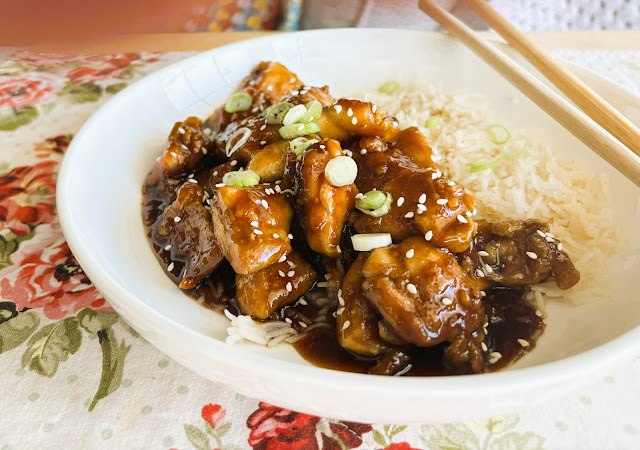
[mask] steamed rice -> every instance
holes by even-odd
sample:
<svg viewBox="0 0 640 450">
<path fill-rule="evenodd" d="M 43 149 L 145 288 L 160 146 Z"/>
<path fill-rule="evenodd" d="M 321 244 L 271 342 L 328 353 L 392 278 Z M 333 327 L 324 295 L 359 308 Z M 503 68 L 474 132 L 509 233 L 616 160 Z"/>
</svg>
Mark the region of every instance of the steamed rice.
<svg viewBox="0 0 640 450">
<path fill-rule="evenodd" d="M 568 290 L 560 290 L 553 281 L 533 285 L 527 297 L 543 311 L 546 297 L 578 303 L 607 295 L 607 262 L 611 256 L 621 250 L 624 240 L 618 228 L 614 223 L 610 207 L 608 181 L 605 176 L 589 173 L 584 164 L 556 159 L 550 149 L 526 135 L 524 130 L 514 130 L 504 121 L 498 121 L 510 131 L 511 139 L 504 145 L 493 144 L 486 128 L 496 121 L 480 97 L 464 94 L 448 93 L 435 85 L 407 85 L 391 94 L 370 92 L 355 96 L 383 107 L 399 120 L 401 128 L 417 126 L 430 143 L 445 175 L 475 196 L 477 203 L 478 217 L 494 221 L 509 219 L 539 219 L 547 222 L 553 235 L 560 241 L 581 274 L 580 282 Z M 293 342 L 303 337 L 287 322 L 256 323 L 247 316 L 232 316 L 227 343 L 246 340 L 265 345 L 275 345 L 282 342 Z M 492 161 L 503 153 L 511 156 L 494 168 L 471 173 L 470 165 L 481 160 Z M 430 116 L 440 116 L 439 124 L 427 129 L 423 125 Z M 313 323 L 305 331 L 312 330 Z"/>
</svg>

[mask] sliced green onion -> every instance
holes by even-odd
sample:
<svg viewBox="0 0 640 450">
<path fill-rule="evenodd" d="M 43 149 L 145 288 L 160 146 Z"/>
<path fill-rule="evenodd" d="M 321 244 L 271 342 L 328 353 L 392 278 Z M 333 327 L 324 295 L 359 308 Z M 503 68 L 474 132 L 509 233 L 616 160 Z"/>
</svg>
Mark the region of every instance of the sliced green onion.
<svg viewBox="0 0 640 450">
<path fill-rule="evenodd" d="M 243 187 L 257 185 L 260 181 L 260 176 L 251 170 L 245 170 L 243 171 L 235 171 L 226 173 L 223 177 L 223 183 L 228 186 Z"/>
<path fill-rule="evenodd" d="M 322 105 L 318 100 L 312 100 L 305 105 L 306 109 L 306 112 L 303 116 L 299 121 L 299 123 L 308 123 L 315 122 L 319 119 L 321 115 L 323 110 Z"/>
<path fill-rule="evenodd" d="M 472 173 L 480 172 L 488 169 L 495 170 L 504 157 L 501 155 L 493 160 L 487 161 L 482 158 L 467 164 L 470 167 L 469 172 Z"/>
<path fill-rule="evenodd" d="M 499 145 L 506 143 L 510 138 L 510 134 L 508 130 L 503 126 L 499 124 L 494 124 L 487 127 L 487 132 L 489 135 L 491 140 L 494 144 Z"/>
<path fill-rule="evenodd" d="M 293 190 L 291 189 L 286 189 L 281 191 L 281 193 L 286 194 L 297 195 L 299 191 L 299 184 L 297 176 L 294 180 L 295 185 Z"/>
<path fill-rule="evenodd" d="M 283 102 L 274 105 L 264 110 L 263 113 L 268 124 L 282 124 L 285 117 L 289 110 L 293 105 L 287 102 Z"/>
<path fill-rule="evenodd" d="M 328 162 L 325 168 L 325 176 L 328 182 L 332 185 L 338 187 L 349 185 L 355 181 L 358 171 L 357 165 L 353 159 L 347 156 L 337 156 Z"/>
<path fill-rule="evenodd" d="M 307 111 L 305 105 L 297 105 L 290 109 L 289 109 L 284 118 L 282 123 L 285 125 L 289 125 L 298 123 L 302 117 L 306 114 Z"/>
<path fill-rule="evenodd" d="M 251 107 L 252 103 L 252 96 L 245 92 L 239 92 L 232 95 L 229 99 L 225 106 L 225 111 L 229 113 L 233 113 L 247 110 Z"/>
<path fill-rule="evenodd" d="M 374 249 L 379 248 L 387 247 L 392 244 L 391 234 L 387 233 L 370 233 L 368 234 L 357 234 L 352 236 L 351 238 L 354 250 L 357 251 L 369 251 Z"/>
<path fill-rule="evenodd" d="M 440 124 L 441 120 L 440 116 L 431 116 L 433 117 L 429 117 L 425 122 L 424 127 L 427 128 L 431 128 L 436 126 Z"/>
<path fill-rule="evenodd" d="M 382 93 L 388 94 L 390 95 L 391 94 L 399 88 L 399 83 L 395 81 L 388 81 L 378 88 L 378 91 Z"/>
<path fill-rule="evenodd" d="M 288 139 L 299 136 L 305 136 L 311 134 L 316 133 L 320 131 L 320 127 L 316 123 L 312 122 L 307 124 L 292 124 L 286 125 L 280 128 L 279 131 L 280 134 L 283 139 Z"/>
<path fill-rule="evenodd" d="M 308 139 L 304 137 L 299 137 L 290 141 L 289 145 L 292 152 L 297 156 L 299 160 L 306 149 L 311 145 L 320 142 L 316 139 Z"/>
<path fill-rule="evenodd" d="M 389 212 L 393 199 L 391 194 L 376 190 L 367 192 L 364 196 L 356 200 L 355 207 L 364 213 L 373 217 L 381 217 Z"/>
</svg>

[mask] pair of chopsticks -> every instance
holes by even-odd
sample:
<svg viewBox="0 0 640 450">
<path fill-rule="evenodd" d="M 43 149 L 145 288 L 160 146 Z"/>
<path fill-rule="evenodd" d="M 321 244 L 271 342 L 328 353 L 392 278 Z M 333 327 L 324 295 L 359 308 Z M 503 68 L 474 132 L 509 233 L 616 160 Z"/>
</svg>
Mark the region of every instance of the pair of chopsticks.
<svg viewBox="0 0 640 450">
<path fill-rule="evenodd" d="M 500 35 L 576 105 L 569 102 L 508 58 L 494 47 L 477 37 L 473 30 L 431 0 L 419 0 L 419 7 L 453 36 L 457 38 L 566 129 L 631 181 L 640 187 L 640 131 L 634 124 L 580 80 L 557 62 L 540 47 L 495 10 L 484 0 L 463 0 L 475 13 Z"/>
</svg>

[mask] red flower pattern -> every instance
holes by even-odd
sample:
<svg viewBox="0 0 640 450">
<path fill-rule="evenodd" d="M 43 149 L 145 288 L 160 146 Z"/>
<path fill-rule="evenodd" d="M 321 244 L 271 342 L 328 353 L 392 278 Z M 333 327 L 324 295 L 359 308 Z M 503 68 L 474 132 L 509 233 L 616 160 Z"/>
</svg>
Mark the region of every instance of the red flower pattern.
<svg viewBox="0 0 640 450">
<path fill-rule="evenodd" d="M 66 79 L 55 74 L 43 72 L 31 72 L 26 74 L 18 76 L 0 76 L 0 107 L 19 108 L 47 102 L 55 98 L 56 93 L 62 89 L 66 83 Z"/>
<path fill-rule="evenodd" d="M 292 411 L 260 402 L 259 407 L 247 420 L 247 425 L 251 430 L 248 442 L 254 449 L 263 450 L 290 450 L 307 449 L 318 450 L 322 448 L 328 450 L 338 450 L 342 448 L 356 448 L 362 444 L 362 435 L 373 430 L 370 425 L 350 422 L 330 421 L 318 417 Z"/>
<path fill-rule="evenodd" d="M 226 415 L 226 411 L 218 404 L 208 404 L 203 407 L 201 414 L 203 419 L 210 425 L 212 429 L 215 429 L 218 424 L 223 420 Z"/>
<path fill-rule="evenodd" d="M 396 443 L 392 443 L 383 450 L 422 450 L 417 448 L 412 447 L 409 443 L 405 442 L 400 442 Z"/>
<path fill-rule="evenodd" d="M 36 238 L 23 242 L 18 252 L 12 255 L 13 265 L 0 272 L 0 297 L 15 302 L 19 311 L 25 308 L 42 309 L 46 317 L 56 320 L 62 319 L 86 307 L 103 310 L 112 310 L 105 300 L 91 283 L 73 256 L 59 228 L 58 223 L 48 226 L 40 227 Z"/>
<path fill-rule="evenodd" d="M 82 58 L 82 56 L 61 54 L 45 53 L 34 52 L 23 50 L 17 51 L 13 54 L 12 58 L 17 60 L 19 63 L 38 66 L 57 64 L 62 64 L 75 61 Z"/>
<path fill-rule="evenodd" d="M 59 135 L 51 138 L 47 138 L 44 142 L 37 144 L 34 150 L 37 157 L 40 158 L 46 158 L 56 154 L 60 155 L 64 154 L 68 147 L 73 135 L 67 134 L 65 135 Z"/>
<path fill-rule="evenodd" d="M 91 82 L 108 78 L 116 77 L 122 74 L 125 70 L 132 62 L 141 59 L 140 53 L 131 52 L 129 53 L 105 54 L 93 55 L 85 58 L 85 64 L 79 67 L 69 70 L 66 75 L 73 83 Z"/>
<path fill-rule="evenodd" d="M 55 203 L 56 183 L 54 171 L 57 167 L 58 163 L 54 161 L 45 161 L 32 166 L 16 167 L 0 179 L 0 229 L 7 228 L 16 235 L 20 236 L 28 234 L 33 226 L 52 222 L 56 216 Z"/>
</svg>

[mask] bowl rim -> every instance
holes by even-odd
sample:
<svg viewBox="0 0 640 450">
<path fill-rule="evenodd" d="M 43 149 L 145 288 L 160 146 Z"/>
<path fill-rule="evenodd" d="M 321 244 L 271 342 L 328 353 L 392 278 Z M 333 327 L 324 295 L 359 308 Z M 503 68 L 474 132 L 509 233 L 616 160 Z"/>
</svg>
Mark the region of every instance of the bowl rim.
<svg viewBox="0 0 640 450">
<path fill-rule="evenodd" d="M 352 373 L 276 359 L 269 356 L 256 353 L 237 345 L 230 345 L 186 326 L 161 313 L 130 293 L 105 271 L 86 245 L 73 219 L 72 212 L 74 207 L 70 198 L 71 182 L 76 155 L 83 151 L 85 137 L 102 116 L 117 108 L 132 89 L 138 89 L 141 82 L 148 83 L 152 80 L 163 79 L 173 73 L 178 66 L 186 66 L 223 48 L 228 50 L 245 46 L 253 42 L 286 39 L 294 33 L 282 33 L 245 40 L 197 53 L 158 70 L 138 80 L 101 106 L 84 124 L 71 143 L 64 156 L 58 176 L 56 197 L 59 220 L 66 240 L 74 255 L 87 275 L 116 311 L 125 303 L 163 327 L 173 328 L 187 339 L 202 344 L 210 345 L 211 349 L 230 364 L 244 370 L 259 370 L 266 376 L 290 378 L 292 373 L 306 378 L 315 385 L 331 387 L 343 384 L 353 389 L 370 392 L 379 389 L 393 389 L 404 395 L 411 394 L 445 395 L 454 392 L 458 395 L 476 395 L 484 389 L 500 387 L 502 393 L 507 394 L 526 387 L 543 386 L 553 382 L 573 380 L 576 375 L 595 371 L 620 359 L 636 350 L 640 342 L 640 326 L 635 327 L 605 343 L 575 355 L 534 366 L 473 375 L 455 375 L 424 377 L 391 377 Z M 378 32 L 396 34 L 434 35 L 441 39 L 455 40 L 443 33 L 426 31 L 379 28 L 375 29 L 338 29 L 314 30 L 295 32 L 295 36 L 337 33 L 365 33 Z M 578 71 L 586 72 L 640 102 L 640 98 L 616 83 L 589 70 L 568 64 Z"/>
</svg>

